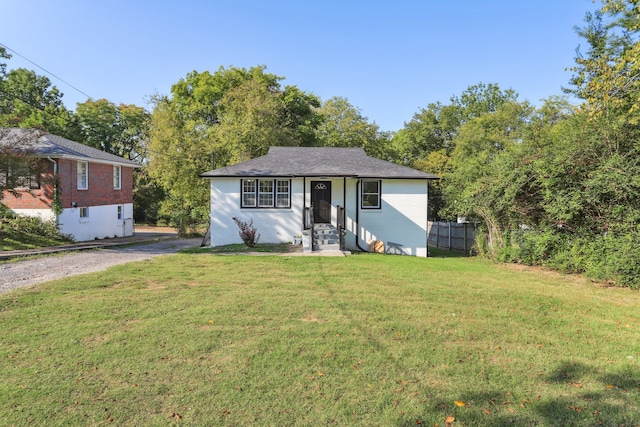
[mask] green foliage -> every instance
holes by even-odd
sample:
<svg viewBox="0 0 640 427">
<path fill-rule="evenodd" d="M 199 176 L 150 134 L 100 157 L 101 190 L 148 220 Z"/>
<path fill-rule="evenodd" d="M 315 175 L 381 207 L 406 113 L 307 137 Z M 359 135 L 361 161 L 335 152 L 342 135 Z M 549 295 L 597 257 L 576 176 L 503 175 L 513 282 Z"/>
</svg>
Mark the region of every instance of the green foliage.
<svg viewBox="0 0 640 427">
<path fill-rule="evenodd" d="M 62 102 L 62 94 L 50 81 L 47 77 L 41 76 L 30 70 L 20 68 L 9 71 L 6 75 L 0 74 L 0 127 L 10 127 L 33 128 L 41 129 L 72 140 L 81 141 L 81 129 L 73 112 L 66 109 Z"/>
<path fill-rule="evenodd" d="M 172 97 L 162 96 L 156 98 L 149 131 L 149 175 L 167 193 L 159 214 L 170 216 L 175 224 L 208 222 L 209 198 L 208 182 L 198 176 L 205 171 L 236 163 L 266 154 L 271 145 L 315 145 L 315 129 L 321 119 L 315 109 L 321 105 L 314 95 L 305 93 L 294 86 L 280 87 L 282 77 L 265 72 L 265 67 L 254 67 L 249 69 L 239 68 L 220 69 L 214 73 L 194 71 L 171 87 Z"/>
<path fill-rule="evenodd" d="M 134 186 L 133 187 L 133 197 L 134 219 L 136 223 L 141 223 L 156 224 L 159 220 L 163 219 L 160 213 L 162 201 L 165 199 L 165 192 L 149 175 L 147 168 L 138 168 L 133 171 Z"/>
<path fill-rule="evenodd" d="M 0 250 L 15 250 L 54 245 L 72 241 L 71 236 L 60 234 L 59 229 L 55 221 L 43 221 L 40 217 L 18 216 L 1 204 L 0 205 Z"/>
<path fill-rule="evenodd" d="M 117 106 L 106 99 L 100 99 L 96 101 L 90 100 L 77 104 L 76 114 L 83 131 L 83 142 L 90 146 L 131 160 L 141 161 L 147 157 L 147 128 L 150 116 L 143 108 L 132 105 L 121 104 Z"/>
<path fill-rule="evenodd" d="M 640 289 L 640 231 L 619 235 L 596 235 L 585 233 L 572 233 L 562 229 L 549 229 L 540 231 L 536 230 L 518 231 L 518 242 L 511 245 L 508 250 L 502 250 L 501 254 L 509 252 L 511 257 L 502 260 L 521 262 L 530 265 L 540 265 L 566 273 L 580 273 L 597 280 L 608 281 L 621 286 L 626 286 L 636 289 Z"/>
<path fill-rule="evenodd" d="M 371 156 L 387 160 L 391 156 L 388 136 L 380 131 L 378 125 L 369 122 L 367 117 L 363 116 L 361 110 L 348 102 L 347 98 L 333 97 L 323 103 L 319 111 L 323 121 L 317 127 L 316 133 L 318 141 L 318 145 L 328 147 L 352 147 L 363 148 Z"/>
</svg>

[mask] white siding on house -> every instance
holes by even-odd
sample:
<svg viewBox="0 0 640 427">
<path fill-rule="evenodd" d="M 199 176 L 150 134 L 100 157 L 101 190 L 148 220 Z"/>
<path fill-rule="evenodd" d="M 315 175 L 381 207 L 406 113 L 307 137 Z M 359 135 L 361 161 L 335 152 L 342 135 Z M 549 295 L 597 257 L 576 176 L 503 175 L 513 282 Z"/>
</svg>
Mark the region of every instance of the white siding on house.
<svg viewBox="0 0 640 427">
<path fill-rule="evenodd" d="M 211 247 L 243 242 L 238 235 L 239 230 L 232 217 L 237 217 L 247 221 L 253 220 L 253 224 L 260 236 L 260 243 L 281 243 L 293 241 L 294 236 L 302 232 L 302 207 L 303 201 L 302 178 L 291 179 L 291 208 L 241 208 L 240 201 L 241 182 L 239 178 L 216 178 L 211 180 L 210 188 L 211 196 Z"/>
<path fill-rule="evenodd" d="M 58 219 L 59 226 L 62 233 L 72 235 L 75 241 L 84 241 L 107 238 L 132 236 L 134 232 L 133 211 L 133 203 L 118 205 L 92 206 L 88 207 L 88 218 L 80 218 L 80 207 L 64 209 Z M 122 213 L 121 218 L 118 218 L 118 206 L 122 206 Z"/>
<path fill-rule="evenodd" d="M 427 255 L 427 180 L 391 179 L 381 180 L 381 195 L 382 205 L 380 209 L 363 209 L 359 208 L 360 198 L 358 180 L 351 178 L 295 178 L 291 180 L 291 209 L 240 208 L 241 178 L 211 178 L 211 247 L 242 242 L 238 234 L 238 228 L 232 218 L 239 217 L 246 221 L 253 219 L 253 224 L 261 235 L 260 242 L 269 243 L 291 242 L 295 235 L 302 232 L 303 222 L 303 206 L 311 207 L 311 181 L 331 181 L 331 223 L 337 226 L 337 206 L 345 206 L 345 248 L 356 251 L 362 249 L 367 250 L 372 241 L 383 241 L 388 252 L 399 253 L 423 257 Z M 303 193 L 303 181 L 307 185 Z"/>
<path fill-rule="evenodd" d="M 372 241 L 384 241 L 386 251 L 424 257 L 427 256 L 427 180 L 382 179 L 381 187 L 382 209 L 363 209 L 359 208 L 360 199 L 358 181 L 354 179 L 347 182 L 347 199 L 346 224 L 347 234 L 345 238 L 345 244 L 348 249 L 359 250 L 358 245 L 366 251 Z M 356 233 L 359 239 L 356 244 Z M 358 224 L 355 223 L 358 216 Z"/>
<path fill-rule="evenodd" d="M 12 209 L 12 211 L 18 215 L 26 216 L 39 217 L 44 221 L 55 220 L 55 215 L 51 209 Z"/>
</svg>

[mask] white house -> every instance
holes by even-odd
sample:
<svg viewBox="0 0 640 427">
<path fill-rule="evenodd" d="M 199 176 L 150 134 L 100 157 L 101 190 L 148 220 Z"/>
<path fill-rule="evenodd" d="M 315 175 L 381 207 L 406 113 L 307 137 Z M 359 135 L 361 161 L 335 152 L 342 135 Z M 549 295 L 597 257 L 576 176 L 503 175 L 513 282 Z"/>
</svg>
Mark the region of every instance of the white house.
<svg viewBox="0 0 640 427">
<path fill-rule="evenodd" d="M 241 242 L 233 217 L 251 220 L 261 236 L 260 242 L 271 243 L 290 242 L 302 234 L 304 251 L 333 250 L 374 251 L 427 257 L 427 222 L 428 182 L 438 176 L 371 157 L 359 148 L 301 147 L 271 147 L 267 155 L 234 165 L 213 170 L 200 175 L 210 180 L 211 204 L 210 246 L 216 246 Z"/>
</svg>

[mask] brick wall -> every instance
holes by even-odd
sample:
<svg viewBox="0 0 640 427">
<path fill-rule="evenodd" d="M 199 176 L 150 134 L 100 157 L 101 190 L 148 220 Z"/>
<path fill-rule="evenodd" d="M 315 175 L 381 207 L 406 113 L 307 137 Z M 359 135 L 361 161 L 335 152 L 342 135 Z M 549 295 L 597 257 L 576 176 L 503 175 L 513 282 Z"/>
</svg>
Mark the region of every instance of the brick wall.
<svg viewBox="0 0 640 427">
<path fill-rule="evenodd" d="M 58 170 L 60 177 L 60 187 L 61 191 L 60 196 L 63 208 L 67 208 L 72 207 L 72 203 L 77 203 L 78 207 L 98 206 L 105 205 L 132 203 L 133 199 L 133 178 L 132 174 L 133 168 L 129 167 L 121 167 L 121 189 L 116 191 L 113 187 L 113 165 L 106 164 L 92 163 L 88 164 L 88 190 L 78 190 L 77 185 L 77 162 L 72 160 L 59 160 Z"/>
<path fill-rule="evenodd" d="M 17 189 L 17 195 L 12 194 L 6 190 L 3 194 L 2 203 L 11 209 L 51 209 L 53 198 L 53 163 L 47 162 L 49 165 L 43 163 L 43 172 L 40 179 L 41 182 L 40 189 Z"/>
<path fill-rule="evenodd" d="M 121 166 L 121 189 L 116 191 L 113 187 L 113 165 L 88 162 L 88 190 L 77 190 L 77 164 L 76 160 L 58 159 L 59 184 L 58 188 L 60 200 L 63 208 L 71 208 L 75 202 L 80 207 L 133 203 L 133 168 Z M 19 190 L 20 197 L 13 196 L 9 192 L 5 192 L 1 202 L 11 209 L 50 209 L 53 199 L 53 187 L 51 178 L 53 174 L 53 163 L 49 162 L 46 172 L 42 174 L 41 188 L 37 190 Z"/>
</svg>

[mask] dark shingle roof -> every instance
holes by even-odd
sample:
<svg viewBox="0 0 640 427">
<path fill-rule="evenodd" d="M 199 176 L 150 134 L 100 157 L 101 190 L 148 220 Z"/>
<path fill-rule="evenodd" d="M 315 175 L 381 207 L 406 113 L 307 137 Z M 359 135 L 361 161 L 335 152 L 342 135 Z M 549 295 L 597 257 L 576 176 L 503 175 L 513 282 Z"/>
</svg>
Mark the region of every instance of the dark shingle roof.
<svg viewBox="0 0 640 427">
<path fill-rule="evenodd" d="M 17 148 L 21 148 L 26 150 L 33 155 L 39 157 L 65 158 L 114 164 L 133 167 L 140 167 L 140 164 L 106 152 L 90 147 L 86 145 L 63 138 L 59 136 L 30 129 L 11 128 L 13 129 L 1 129 L 0 138 L 0 143 L 5 144 L 12 144 Z"/>
<path fill-rule="evenodd" d="M 204 178 L 227 177 L 266 177 L 270 176 L 279 177 L 343 177 L 372 178 L 439 179 L 436 175 L 420 171 L 368 156 L 362 148 L 306 147 L 271 147 L 267 155 L 234 165 L 213 170 L 199 175 Z"/>
</svg>

